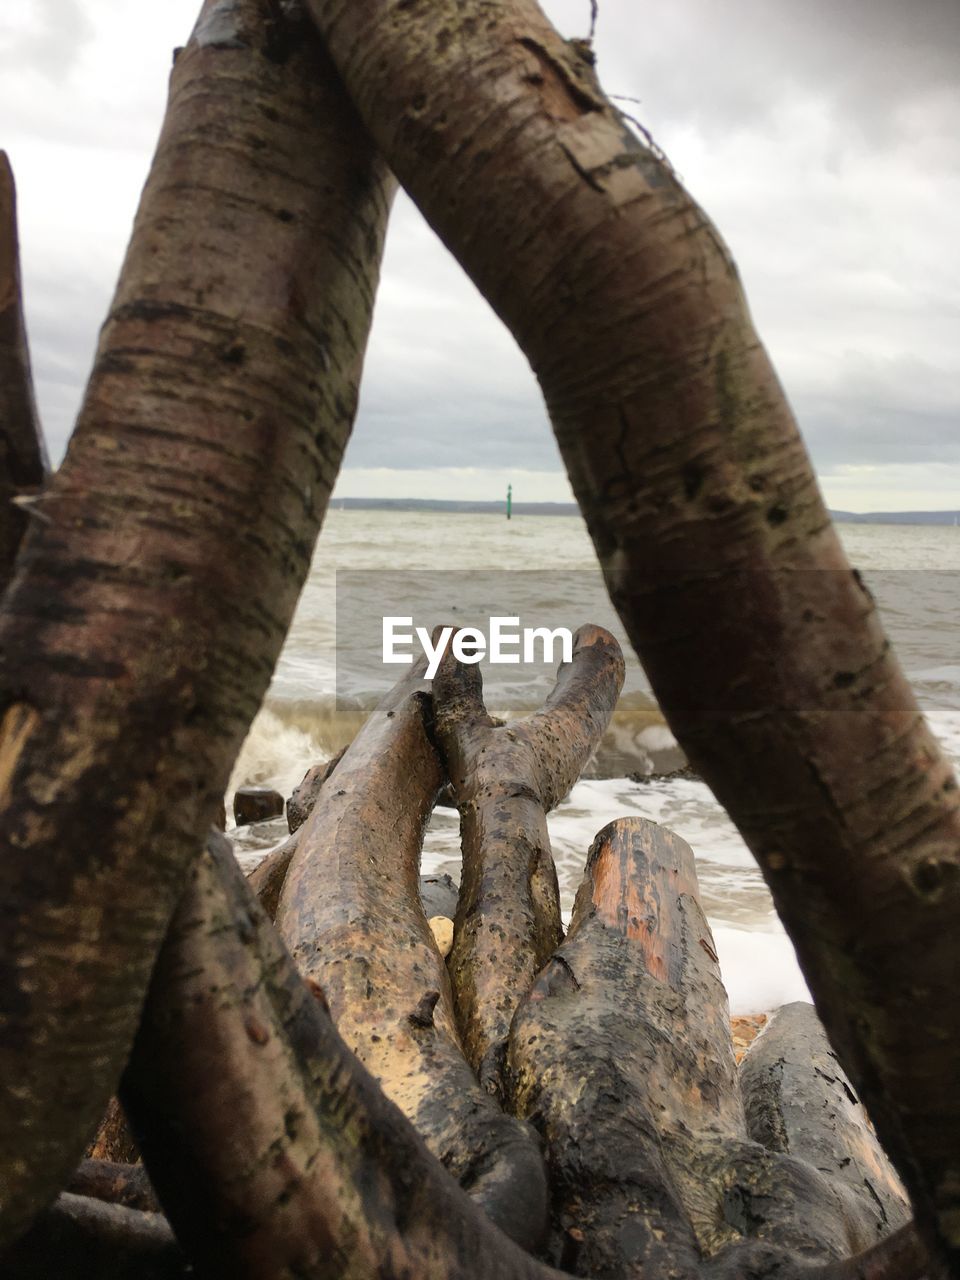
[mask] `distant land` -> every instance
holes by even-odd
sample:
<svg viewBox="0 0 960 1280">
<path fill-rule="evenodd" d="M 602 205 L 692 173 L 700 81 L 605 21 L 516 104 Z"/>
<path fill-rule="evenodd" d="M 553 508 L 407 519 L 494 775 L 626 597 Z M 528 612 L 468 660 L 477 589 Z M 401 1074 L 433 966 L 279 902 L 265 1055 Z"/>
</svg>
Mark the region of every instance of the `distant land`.
<svg viewBox="0 0 960 1280">
<path fill-rule="evenodd" d="M 378 510 L 494 514 L 505 514 L 505 502 L 501 501 L 442 500 L 407 498 L 336 498 L 331 505 L 334 509 L 357 510 Z M 829 513 L 835 521 L 855 523 L 927 525 L 955 525 L 960 519 L 960 511 L 879 512 L 859 513 L 833 510 Z M 519 516 L 547 515 L 565 516 L 578 514 L 578 509 L 575 503 L 530 502 L 514 501 L 512 507 L 513 514 Z"/>
</svg>

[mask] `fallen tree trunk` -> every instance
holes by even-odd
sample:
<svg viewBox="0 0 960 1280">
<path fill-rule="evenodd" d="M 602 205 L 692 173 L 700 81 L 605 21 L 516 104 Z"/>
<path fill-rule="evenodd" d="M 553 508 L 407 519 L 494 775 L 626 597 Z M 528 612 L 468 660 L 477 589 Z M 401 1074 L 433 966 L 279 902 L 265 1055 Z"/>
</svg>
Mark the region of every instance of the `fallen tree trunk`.
<svg viewBox="0 0 960 1280">
<path fill-rule="evenodd" d="M 237 867 L 227 842 L 215 832 L 205 855 L 195 867 L 158 961 L 122 1094 L 142 1145 L 150 1176 L 181 1242 L 201 1275 L 234 1280 L 329 1280 L 401 1275 L 447 1280 L 560 1280 L 554 1273 L 512 1244 L 456 1185 L 338 1036 L 326 1009 L 305 984 Z"/>
<path fill-rule="evenodd" d="M 175 63 L 166 119 L 68 457 L 42 497 L 43 520 L 33 520 L 0 621 L 0 912 L 0 1080 L 1 1243 L 17 1236 L 65 1183 L 114 1089 L 135 1031 L 151 969 L 190 862 L 221 801 L 232 762 L 267 686 L 310 561 L 312 548 L 353 418 L 392 182 L 372 151 L 317 40 L 291 9 L 264 0 L 207 0 L 190 42 Z"/>
<path fill-rule="evenodd" d="M 747 1052 L 740 1067 L 740 1081 L 750 1136 L 771 1150 L 793 1153 L 846 1186 L 859 1202 L 861 1215 L 872 1229 L 872 1237 L 863 1241 L 864 1248 L 908 1223 L 910 1213 L 906 1194 L 878 1141 L 864 1109 L 845 1076 L 811 1004 L 799 1002 L 781 1008 Z"/>
<path fill-rule="evenodd" d="M 785 396 L 752 324 L 737 271 L 719 235 L 660 154 L 637 138 L 597 84 L 589 53 L 562 40 L 532 0 L 440 0 L 411 8 L 386 0 L 307 0 L 356 105 L 400 181 L 517 339 L 540 381 L 564 461 L 616 606 L 679 743 L 737 824 L 762 866 L 830 1037 L 912 1195 L 926 1231 L 960 1264 L 960 1097 L 960 1003 L 955 998 L 960 880 L 960 791 L 889 646 L 870 595 L 841 549 Z"/>
<path fill-rule="evenodd" d="M 339 1032 L 392 1100 L 414 1124 L 432 1152 L 506 1233 L 529 1248 L 539 1243 L 546 1221 L 545 1178 L 535 1137 L 528 1127 L 505 1115 L 479 1087 L 464 1058 L 456 1028 L 449 979 L 419 899 L 419 864 L 423 833 L 444 778 L 441 764 L 427 731 L 430 703 L 421 662 L 382 700 L 337 765 L 333 786 L 323 787 L 303 828 L 283 887 L 276 922 L 302 974 L 321 989 Z"/>
<path fill-rule="evenodd" d="M 835 1183 L 795 1154 L 776 1154 L 749 1140 L 739 1094 L 727 1005 L 710 931 L 700 907 L 692 852 L 675 834 L 638 818 L 618 820 L 602 830 L 592 846 L 567 939 L 537 979 L 513 1021 L 507 1063 L 512 1105 L 540 1128 L 547 1150 L 553 1212 L 550 1260 L 585 1277 L 784 1275 L 814 1261 L 840 1258 L 877 1239 Z"/>
<path fill-rule="evenodd" d="M 14 177 L 6 153 L 0 150 L 0 598 L 11 580 L 17 552 L 29 519 L 23 504 L 39 494 L 46 480 L 48 462 L 36 406 L 23 309 Z"/>
<path fill-rule="evenodd" d="M 403 1274 L 441 1280 L 560 1280 L 560 1275 L 508 1242 L 460 1191 L 338 1037 L 327 1012 L 299 975 L 232 858 L 228 843 L 217 833 L 193 872 L 156 966 L 142 1024 L 122 1091 L 141 1138 L 148 1167 L 179 1238 L 201 1274 L 233 1280 L 329 1280 Z M 814 1267 L 780 1247 L 754 1240 L 699 1263 L 695 1244 L 670 1273 L 683 1280 L 919 1280 L 922 1254 L 909 1230 L 860 1258 Z M 702 934 L 695 914 L 687 909 L 669 952 L 703 972 L 694 939 Z M 622 1222 L 617 1248 L 621 1256 L 636 1246 L 636 1204 Z M 753 1211 L 771 1214 L 770 1187 L 757 1182 Z M 700 1106 L 715 1116 L 718 1097 L 699 1078 Z M 634 928 L 618 897 L 611 935 Z M 590 1140 L 580 1174 L 588 1180 L 602 1144 Z M 790 1167 L 791 1159 L 759 1149 L 768 1171 Z M 620 1131 L 607 1149 L 615 1162 L 631 1149 Z M 738 1165 L 726 1185 L 743 1193 L 743 1169 Z M 640 1162 L 650 1147 L 647 1135 L 641 1134 Z M 568 946 L 590 925 L 584 916 Z M 642 1280 L 637 1269 L 610 1273 Z M 811 1223 L 807 1235 L 823 1233 L 823 1223 Z M 622 1045 L 617 1043 L 615 1062 L 626 1063 Z M 656 1181 L 647 1178 L 645 1190 L 656 1192 Z M 549 1037 L 544 1066 L 551 1067 Z"/>
<path fill-rule="evenodd" d="M 186 1280 L 192 1273 L 165 1219 L 159 1213 L 149 1213 L 66 1192 L 42 1215 L 25 1236 L 0 1257 L 0 1269 L 5 1280 L 178 1280 Z"/>
<path fill-rule="evenodd" d="M 484 707 L 479 666 L 460 663 L 448 645 L 432 685 L 436 732 L 460 815 L 463 864 L 450 968 L 455 988 L 457 1013 L 467 1056 L 487 1090 L 500 1093 L 502 1060 L 513 1011 L 562 937 L 558 888 L 545 815 L 568 794 L 607 726 L 624 680 L 623 657 L 616 639 L 602 628 L 584 625 L 575 634 L 572 661 L 560 667 L 556 684 L 542 709 L 528 719 L 495 723 Z"/>
</svg>

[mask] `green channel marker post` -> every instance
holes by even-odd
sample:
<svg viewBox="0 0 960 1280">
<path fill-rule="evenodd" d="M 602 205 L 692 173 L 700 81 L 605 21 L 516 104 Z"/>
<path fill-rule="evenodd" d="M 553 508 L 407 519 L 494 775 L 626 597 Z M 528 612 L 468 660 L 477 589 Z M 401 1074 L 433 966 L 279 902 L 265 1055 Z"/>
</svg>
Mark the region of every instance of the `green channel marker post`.
<svg viewBox="0 0 960 1280">
<path fill-rule="evenodd" d="M 511 519 L 512 503 L 512 485 L 508 484 L 506 503 L 506 515 L 508 520 Z"/>
</svg>

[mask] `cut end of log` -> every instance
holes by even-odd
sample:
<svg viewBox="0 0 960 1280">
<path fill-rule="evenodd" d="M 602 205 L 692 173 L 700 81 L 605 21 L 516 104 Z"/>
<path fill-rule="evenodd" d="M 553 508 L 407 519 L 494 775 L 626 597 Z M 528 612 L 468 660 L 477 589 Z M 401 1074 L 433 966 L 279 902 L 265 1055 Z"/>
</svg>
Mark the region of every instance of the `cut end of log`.
<svg viewBox="0 0 960 1280">
<path fill-rule="evenodd" d="M 590 849 L 583 883 L 575 903 L 570 932 L 571 937 L 587 918 L 593 918 L 640 945 L 649 975 L 676 987 L 685 961 L 676 927 L 681 922 L 675 912 L 665 914 L 665 907 L 684 897 L 698 902 L 699 894 L 694 855 L 688 845 L 673 833 L 642 818 L 614 820 L 599 832 Z M 719 965 L 708 928 L 699 940 L 704 958 L 710 962 L 719 981 Z"/>
</svg>

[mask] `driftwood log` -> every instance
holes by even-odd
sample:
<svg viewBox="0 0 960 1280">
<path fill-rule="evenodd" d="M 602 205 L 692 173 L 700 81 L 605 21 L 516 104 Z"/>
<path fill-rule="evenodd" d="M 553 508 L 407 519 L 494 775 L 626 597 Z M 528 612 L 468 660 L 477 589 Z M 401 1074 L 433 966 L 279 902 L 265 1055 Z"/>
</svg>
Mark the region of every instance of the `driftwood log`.
<svg viewBox="0 0 960 1280">
<path fill-rule="evenodd" d="M 506 1233 L 529 1247 L 537 1244 L 546 1222 L 546 1192 L 542 1162 L 532 1130 L 506 1114 L 480 1089 L 464 1058 L 455 1020 L 449 979 L 419 898 L 419 861 L 424 829 L 444 779 L 442 765 L 429 735 L 430 699 L 420 663 L 382 701 L 343 756 L 296 837 L 298 843 L 282 891 L 276 922 L 302 973 L 321 989 L 340 1033 L 395 1104 L 410 1118 L 430 1149 Z"/>
<path fill-rule="evenodd" d="M 783 389 L 753 324 L 738 271 L 720 233 L 649 139 L 637 136 L 599 85 L 590 46 L 562 39 L 534 0 L 432 0 L 429 6 L 379 0 L 308 0 L 309 8 L 375 143 L 422 213 L 511 331 L 537 376 L 570 481 L 620 617 L 681 748 L 735 821 L 763 870 L 831 1039 L 910 1191 L 925 1230 L 960 1274 L 960 1002 L 956 999 L 957 921 L 960 911 L 960 790 L 956 773 L 927 725 L 866 587 L 844 552 Z"/>
<path fill-rule="evenodd" d="M 121 1096 L 137 1131 L 152 1181 L 180 1242 L 202 1275 L 232 1280 L 328 1280 L 332 1277 L 410 1276 L 449 1280 L 560 1280 L 555 1274 L 508 1240 L 460 1189 L 338 1036 L 324 1003 L 305 983 L 239 869 L 222 834 L 212 833 L 207 852 L 196 865 L 161 952 Z"/>
<path fill-rule="evenodd" d="M 261 0 L 207 1 L 193 36 L 174 64 L 167 115 L 67 457 L 37 505 L 0 618 L 0 904 L 0 1079 L 17 1085 L 0 1090 L 0 1247 L 24 1232 L 69 1178 L 117 1083 L 134 1036 L 156 956 L 207 826 L 219 810 L 233 761 L 266 689 L 295 607 L 352 421 L 393 181 L 368 144 L 318 40 L 289 7 Z"/>
<path fill-rule="evenodd" d="M 459 662 L 448 645 L 433 683 L 435 729 L 461 819 L 462 873 L 450 967 L 465 1052 L 485 1087 L 496 1093 L 501 1090 L 501 1066 L 511 1019 L 522 997 L 562 937 L 558 888 L 545 815 L 568 794 L 608 725 L 624 680 L 624 660 L 617 640 L 600 627 L 584 626 L 575 635 L 571 663 L 561 665 L 556 685 L 541 710 L 526 719 L 498 723 L 485 710 L 479 666 Z"/>
<path fill-rule="evenodd" d="M 568 935 L 526 993 L 513 1021 L 503 1079 L 517 1118 L 503 1114 L 466 1066 L 453 1024 L 449 987 L 420 903 L 419 840 L 443 772 L 430 735 L 430 699 L 415 668 L 384 700 L 336 768 L 336 785 L 320 790 L 287 885 L 305 982 L 220 833 L 213 833 L 168 931 L 121 1092 L 149 1170 L 84 1161 L 64 1195 L 2 1262 L 10 1279 L 180 1280 L 188 1258 L 201 1275 L 244 1280 L 363 1280 L 378 1274 L 437 1280 L 559 1280 L 561 1274 L 636 1280 L 935 1280 L 924 1248 L 906 1217 L 904 1196 L 808 1006 L 791 1006 L 776 1017 L 749 1050 L 737 1078 L 724 993 L 708 926 L 700 909 L 692 852 L 677 836 L 640 818 L 613 822 L 594 841 Z M 456 1152 L 487 1149 L 460 1190 L 436 1156 L 437 1144 L 452 1134 Z M 382 1087 L 336 1032 L 327 1005 L 329 997 L 344 1027 L 384 1074 Z M 549 1169 L 549 1233 L 540 1241 L 547 1199 L 539 1154 L 524 1120 L 538 1129 Z M 398 1081 L 402 1102 L 420 1098 L 407 1119 L 385 1096 Z M 610 680 L 609 657 L 594 664 L 586 685 Z M 490 1220 L 496 1218 L 539 1256 L 513 1244 Z M 429 978 L 445 991 L 447 1031 Z M 166 1216 L 151 1213 L 154 1184 Z"/>
<path fill-rule="evenodd" d="M 691 1275 L 709 1263 L 717 1274 L 776 1274 L 775 1267 L 835 1259 L 866 1249 L 905 1214 L 905 1200 L 875 1140 L 869 1151 L 892 1201 L 884 1214 L 870 1188 L 842 1174 L 846 1150 L 866 1146 L 863 1120 L 835 1109 L 817 1119 L 818 1140 L 839 1153 L 827 1167 L 815 1142 L 766 1145 L 751 1140 L 740 1096 L 726 1001 L 710 930 L 700 908 L 693 854 L 679 837 L 643 819 L 622 819 L 603 829 L 592 847 L 567 939 L 535 981 L 513 1023 L 506 1069 L 512 1104 L 540 1128 L 548 1153 L 552 1210 L 550 1256 L 559 1266 L 585 1276 Z M 799 1064 L 778 1095 L 779 1113 L 793 1118 L 822 1094 Z M 763 1035 L 753 1051 L 756 1063 L 766 1060 Z M 843 1088 L 845 1077 L 832 1059 L 832 1078 Z"/>
<path fill-rule="evenodd" d="M 864 1110 L 827 1039 L 812 1004 L 796 1003 L 781 1008 L 746 1054 L 739 1071 L 749 1134 L 771 1150 L 798 1155 L 839 1184 L 846 1186 L 871 1224 L 874 1242 L 907 1222 L 909 1215 L 905 1192 L 881 1147 Z"/>
</svg>

